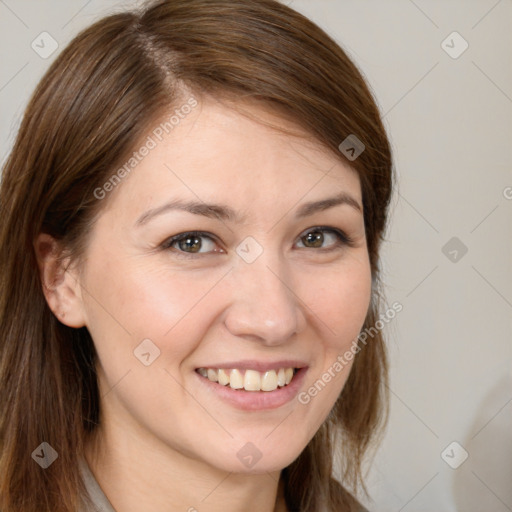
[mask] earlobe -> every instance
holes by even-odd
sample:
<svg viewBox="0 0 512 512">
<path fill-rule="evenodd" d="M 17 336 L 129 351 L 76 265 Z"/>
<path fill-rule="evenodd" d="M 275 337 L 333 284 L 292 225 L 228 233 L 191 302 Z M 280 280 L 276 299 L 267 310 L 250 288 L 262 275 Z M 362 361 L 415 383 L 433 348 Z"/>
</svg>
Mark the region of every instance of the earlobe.
<svg viewBox="0 0 512 512">
<path fill-rule="evenodd" d="M 34 243 L 34 247 L 39 269 L 43 293 L 50 308 L 60 322 L 70 327 L 79 328 L 85 326 L 85 317 L 79 281 L 73 270 L 68 268 L 70 258 L 62 258 L 63 249 L 56 239 L 46 233 L 40 233 Z"/>
</svg>

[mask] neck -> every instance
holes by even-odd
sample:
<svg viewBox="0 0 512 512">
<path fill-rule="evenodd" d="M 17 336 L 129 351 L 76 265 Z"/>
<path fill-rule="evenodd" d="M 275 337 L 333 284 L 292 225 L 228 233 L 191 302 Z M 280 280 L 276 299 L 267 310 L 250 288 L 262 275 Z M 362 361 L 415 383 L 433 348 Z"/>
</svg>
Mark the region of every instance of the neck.
<svg viewBox="0 0 512 512">
<path fill-rule="evenodd" d="M 137 512 L 142 508 L 156 512 L 182 511 L 195 512 L 206 510 L 210 512 L 244 512 L 248 510 L 257 510 L 263 512 L 287 512 L 284 497 L 284 490 L 279 471 L 259 474 L 229 473 L 209 465 L 204 462 L 174 451 L 168 447 L 163 447 L 153 440 L 137 437 L 136 443 L 119 424 L 117 429 L 114 424 L 109 427 L 102 424 L 86 444 L 85 455 L 91 470 L 103 491 L 117 512 Z"/>
</svg>

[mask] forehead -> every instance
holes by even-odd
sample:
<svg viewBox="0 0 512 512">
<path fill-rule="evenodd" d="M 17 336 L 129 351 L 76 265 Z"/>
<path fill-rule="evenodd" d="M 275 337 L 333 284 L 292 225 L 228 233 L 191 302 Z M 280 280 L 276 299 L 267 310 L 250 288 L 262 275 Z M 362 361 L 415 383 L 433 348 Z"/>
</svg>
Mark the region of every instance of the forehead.
<svg viewBox="0 0 512 512">
<path fill-rule="evenodd" d="M 134 155 L 146 145 L 151 148 L 125 175 L 112 198 L 114 205 L 119 202 L 136 207 L 149 207 L 176 194 L 199 201 L 229 203 L 246 210 L 259 205 L 258 198 L 274 198 L 284 205 L 287 201 L 313 200 L 326 195 L 332 196 L 340 192 L 348 192 L 361 204 L 361 192 L 358 174 L 341 157 L 336 155 L 293 122 L 254 102 L 222 102 L 206 98 L 171 127 L 166 124 L 171 116 L 166 113 L 145 136 L 135 149 Z M 162 136 L 162 127 L 168 130 Z"/>
</svg>

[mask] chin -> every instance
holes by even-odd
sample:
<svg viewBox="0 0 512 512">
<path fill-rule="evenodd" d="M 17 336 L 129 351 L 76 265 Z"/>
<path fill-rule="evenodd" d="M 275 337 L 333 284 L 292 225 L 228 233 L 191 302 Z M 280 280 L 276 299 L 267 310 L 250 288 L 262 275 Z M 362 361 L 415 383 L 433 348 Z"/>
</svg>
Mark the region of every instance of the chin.
<svg viewBox="0 0 512 512">
<path fill-rule="evenodd" d="M 244 443 L 236 442 L 236 447 L 235 451 L 227 450 L 215 457 L 215 461 L 210 461 L 216 467 L 224 471 L 242 474 L 262 474 L 276 472 L 280 471 L 291 464 L 300 454 L 305 446 L 298 446 L 294 449 L 290 444 L 286 445 L 285 441 L 280 441 L 279 447 L 268 441 L 262 443 L 248 441 Z"/>
</svg>

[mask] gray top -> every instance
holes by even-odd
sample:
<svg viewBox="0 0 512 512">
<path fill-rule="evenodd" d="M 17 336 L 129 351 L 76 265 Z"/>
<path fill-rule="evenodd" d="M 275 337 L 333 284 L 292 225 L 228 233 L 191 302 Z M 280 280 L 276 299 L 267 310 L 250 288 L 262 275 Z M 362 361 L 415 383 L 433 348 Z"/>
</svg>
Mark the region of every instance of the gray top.
<svg viewBox="0 0 512 512">
<path fill-rule="evenodd" d="M 105 495 L 91 471 L 85 458 L 80 459 L 80 468 L 86 488 L 90 497 L 94 504 L 94 508 L 86 508 L 84 503 L 78 512 L 115 512 L 115 510 Z"/>
<path fill-rule="evenodd" d="M 86 488 L 94 504 L 94 508 L 86 508 L 84 503 L 80 509 L 79 512 L 116 512 L 112 505 L 107 498 L 98 483 L 91 471 L 84 457 L 80 462 L 80 468 Z M 360 512 L 368 512 L 368 510 L 361 505 Z"/>
</svg>

